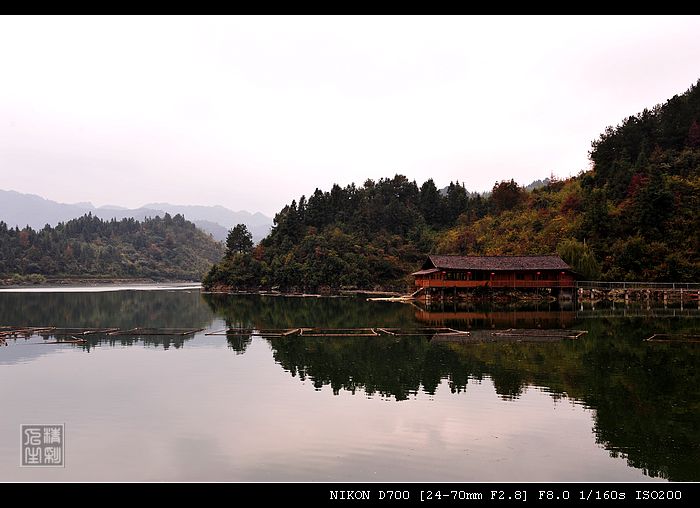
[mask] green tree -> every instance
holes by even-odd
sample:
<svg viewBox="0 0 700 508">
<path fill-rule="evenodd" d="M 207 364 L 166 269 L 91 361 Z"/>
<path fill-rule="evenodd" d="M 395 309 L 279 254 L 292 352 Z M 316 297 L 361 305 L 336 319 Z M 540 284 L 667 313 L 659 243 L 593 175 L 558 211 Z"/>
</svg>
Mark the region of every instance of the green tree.
<svg viewBox="0 0 700 508">
<path fill-rule="evenodd" d="M 459 182 L 451 182 L 447 189 L 446 198 L 446 218 L 448 224 L 454 223 L 461 214 L 465 212 L 468 206 L 469 199 L 464 184 L 460 184 Z"/>
<path fill-rule="evenodd" d="M 245 224 L 238 224 L 229 231 L 226 242 L 226 255 L 229 257 L 236 253 L 249 253 L 253 247 L 252 235 L 248 230 Z"/>
<path fill-rule="evenodd" d="M 700 125 L 697 120 L 693 120 L 688 132 L 688 138 L 687 142 L 688 146 L 696 148 L 700 146 Z"/>
<path fill-rule="evenodd" d="M 436 186 L 433 180 L 429 179 L 420 187 L 419 201 L 420 211 L 428 224 L 432 226 L 437 226 L 441 225 L 442 219 L 442 199 Z"/>
<path fill-rule="evenodd" d="M 522 203 L 525 197 L 525 193 L 513 179 L 509 181 L 502 181 L 494 185 L 491 196 L 497 212 L 501 212 L 506 210 L 510 210 L 516 207 Z"/>
<path fill-rule="evenodd" d="M 574 239 L 569 239 L 561 242 L 557 248 L 557 252 L 566 263 L 575 271 L 588 280 L 595 280 L 599 278 L 601 273 L 600 266 L 589 246 L 584 243 L 579 242 Z"/>
</svg>

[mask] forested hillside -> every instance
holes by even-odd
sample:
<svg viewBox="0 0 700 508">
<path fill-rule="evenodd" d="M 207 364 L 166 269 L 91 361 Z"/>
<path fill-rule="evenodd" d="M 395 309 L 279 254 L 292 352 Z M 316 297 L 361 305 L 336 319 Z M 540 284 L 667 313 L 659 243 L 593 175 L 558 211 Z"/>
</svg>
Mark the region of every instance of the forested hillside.
<svg viewBox="0 0 700 508">
<path fill-rule="evenodd" d="M 204 275 L 211 264 L 221 257 L 224 248 L 207 234 L 198 229 L 181 215 L 157 217 L 140 222 L 133 219 L 104 221 L 89 214 L 79 218 L 37 231 L 31 228 L 8 228 L 4 222 L 0 222 L 0 278 L 7 282 L 40 281 L 45 277 L 54 278 L 88 277 L 103 278 L 136 278 L 198 280 Z"/>
<path fill-rule="evenodd" d="M 528 191 L 511 180 L 496 183 L 487 197 L 469 193 L 461 183 L 451 183 L 446 193 L 439 192 L 432 179 L 419 186 L 399 174 L 390 179 L 368 180 L 361 186 L 334 187 L 325 193 L 318 189 L 311 195 L 294 201 L 276 214 L 273 232 L 254 249 L 229 250 L 222 261 L 211 269 L 204 282 L 209 287 L 250 288 L 278 286 L 283 289 L 314 290 L 325 287 L 389 288 L 406 289 L 412 272 L 426 253 L 459 254 L 540 254 L 557 252 L 586 278 L 617 280 L 700 281 L 700 88 L 697 84 L 683 94 L 649 110 L 625 119 L 618 127 L 610 127 L 593 143 L 590 156 L 594 169 L 564 181 L 549 178 L 544 186 Z"/>
<path fill-rule="evenodd" d="M 467 219 L 440 236 L 435 246 L 437 252 L 501 254 L 543 253 L 572 246 L 570 242 L 562 243 L 566 238 L 584 242 L 600 264 L 601 277 L 609 280 L 700 281 L 700 102 L 700 87 L 696 85 L 682 95 L 674 97 L 664 104 L 627 118 L 617 128 L 610 127 L 594 142 L 590 153 L 593 169 L 567 181 L 551 182 L 546 186 L 507 200 L 493 212 L 478 220 Z"/>
</svg>

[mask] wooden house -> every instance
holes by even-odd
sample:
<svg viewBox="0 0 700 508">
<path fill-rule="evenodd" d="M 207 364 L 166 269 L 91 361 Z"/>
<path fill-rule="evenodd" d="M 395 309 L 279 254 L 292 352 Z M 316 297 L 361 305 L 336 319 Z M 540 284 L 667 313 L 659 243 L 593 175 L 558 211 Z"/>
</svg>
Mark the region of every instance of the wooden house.
<svg viewBox="0 0 700 508">
<path fill-rule="evenodd" d="M 576 277 L 575 272 L 558 255 L 532 256 L 473 256 L 429 255 L 420 270 L 414 273 L 416 288 L 474 288 L 480 286 L 494 288 L 574 288 Z"/>
</svg>

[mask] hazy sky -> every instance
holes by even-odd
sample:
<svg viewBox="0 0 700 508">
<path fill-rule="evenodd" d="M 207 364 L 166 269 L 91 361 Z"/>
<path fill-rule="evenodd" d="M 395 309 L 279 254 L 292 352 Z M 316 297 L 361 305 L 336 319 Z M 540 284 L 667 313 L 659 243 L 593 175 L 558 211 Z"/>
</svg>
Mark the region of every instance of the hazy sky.
<svg viewBox="0 0 700 508">
<path fill-rule="evenodd" d="M 215 204 L 272 214 L 292 199 L 338 182 L 343 185 L 403 173 L 420 184 L 431 176 L 440 187 L 454 180 L 464 181 L 469 190 L 489 190 L 497 180 L 513 178 L 522 184 L 551 175 L 566 176 L 587 168 L 590 143 L 608 126 L 684 91 L 700 77 L 700 17 L 429 17 L 417 16 L 395 17 L 22 17 L 0 16 L 0 187 L 67 202 L 88 201 L 134 207 L 157 200 L 185 204 Z"/>
</svg>

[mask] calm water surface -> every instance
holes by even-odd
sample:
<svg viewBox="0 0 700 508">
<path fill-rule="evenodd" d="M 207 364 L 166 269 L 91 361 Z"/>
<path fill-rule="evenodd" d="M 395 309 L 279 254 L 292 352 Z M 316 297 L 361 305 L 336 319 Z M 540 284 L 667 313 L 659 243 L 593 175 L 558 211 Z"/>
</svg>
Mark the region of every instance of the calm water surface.
<svg viewBox="0 0 700 508">
<path fill-rule="evenodd" d="M 696 305 L 688 309 L 561 309 L 548 307 L 484 309 L 453 307 L 427 310 L 410 305 L 339 298 L 299 298 L 203 295 L 196 289 L 173 291 L 68 292 L 0 292 L 0 325 L 87 327 L 192 327 L 206 330 L 190 337 L 94 337 L 88 345 L 44 344 L 41 337 L 11 340 L 0 351 L 0 480 L 60 480 L 403 481 L 605 481 L 700 480 L 700 344 L 643 342 L 653 333 L 700 334 L 700 313 Z M 438 343 L 421 337 L 281 338 L 206 336 L 207 332 L 234 327 L 272 328 L 306 326 L 343 327 L 380 326 L 409 327 L 437 325 L 465 329 L 536 328 L 570 328 L 589 331 L 580 339 L 546 343 L 504 343 L 472 344 Z M 19 468 L 21 423 L 66 423 L 66 468 Z"/>
</svg>

